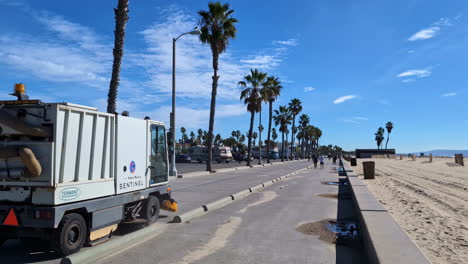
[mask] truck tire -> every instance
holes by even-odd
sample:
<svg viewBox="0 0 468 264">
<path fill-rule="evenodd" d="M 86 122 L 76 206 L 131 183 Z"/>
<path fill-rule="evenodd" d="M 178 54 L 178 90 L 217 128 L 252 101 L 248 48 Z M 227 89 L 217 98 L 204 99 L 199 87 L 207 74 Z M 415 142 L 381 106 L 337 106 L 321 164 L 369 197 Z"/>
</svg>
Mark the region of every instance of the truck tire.
<svg viewBox="0 0 468 264">
<path fill-rule="evenodd" d="M 147 200 L 143 209 L 143 217 L 146 221 L 146 225 L 148 226 L 158 221 L 159 217 L 160 208 L 160 204 L 159 200 L 156 196 L 152 195 L 150 195 Z"/>
<path fill-rule="evenodd" d="M 83 246 L 87 238 L 87 228 L 86 223 L 84 219 L 80 214 L 75 213 L 71 213 L 64 216 L 61 221 L 59 226 L 54 233 L 53 249 L 55 250 L 56 254 L 62 257 L 78 252 Z"/>
</svg>

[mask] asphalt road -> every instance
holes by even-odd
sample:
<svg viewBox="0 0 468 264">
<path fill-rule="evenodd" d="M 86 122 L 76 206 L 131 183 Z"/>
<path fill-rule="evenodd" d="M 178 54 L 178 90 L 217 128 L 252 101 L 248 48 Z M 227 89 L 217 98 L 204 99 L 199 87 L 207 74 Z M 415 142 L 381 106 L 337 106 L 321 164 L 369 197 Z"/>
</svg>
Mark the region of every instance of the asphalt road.
<svg viewBox="0 0 468 264">
<path fill-rule="evenodd" d="M 176 163 L 176 167 L 178 172 L 178 174 L 188 173 L 189 172 L 202 171 L 206 170 L 206 163 L 203 163 L 193 162 L 191 163 Z M 212 169 L 214 170 L 224 168 L 229 168 L 233 167 L 246 166 L 246 161 L 239 162 L 233 160 L 228 163 L 222 162 L 223 163 L 218 163 L 216 162 L 212 163 Z M 255 159 L 254 159 L 251 163 L 251 165 L 257 165 L 259 160 Z M 272 163 L 282 162 L 280 158 L 275 160 L 271 160 Z M 265 163 L 266 159 L 261 160 Z"/>
<path fill-rule="evenodd" d="M 321 184 L 325 181 L 337 181 L 338 177 L 333 167 L 327 165 L 324 169 L 310 169 L 297 175 L 229 205 L 183 224 L 170 224 L 164 226 L 164 232 L 158 236 L 137 246 L 129 245 L 129 249 L 101 260 L 99 263 L 113 264 L 136 263 L 185 263 L 215 264 L 220 263 L 364 263 L 363 254 L 358 245 L 339 245 L 323 240 L 319 235 L 305 234 L 296 230 L 302 224 L 329 219 L 353 219 L 351 200 L 324 197 L 338 194 L 339 186 Z M 223 189 L 231 188 L 232 181 L 229 185 L 222 182 L 212 183 Z M 250 172 L 250 177 L 259 177 Z M 207 186 L 199 190 L 207 190 Z"/>
<path fill-rule="evenodd" d="M 326 219 L 335 219 L 343 217 L 343 212 L 350 211 L 349 201 L 336 199 L 317 196 L 317 194 L 336 194 L 340 187 L 321 184 L 322 181 L 336 181 L 338 177 L 334 167 L 328 164 L 324 169 L 310 169 L 299 175 L 288 179 L 218 210 L 210 212 L 199 218 L 192 219 L 190 223 L 176 224 L 167 224 L 175 214 L 163 211 L 157 226 L 161 228 L 160 235 L 149 240 L 130 245 L 127 250 L 101 260 L 102 263 L 258 263 L 361 263 L 361 252 L 354 247 L 344 247 L 320 240 L 316 235 L 306 235 L 295 230 L 298 224 Z M 262 167 L 256 167 L 244 170 L 199 177 L 176 179 L 171 182 L 174 192 L 174 197 L 179 203 L 179 214 L 266 181 L 303 168 L 312 164 L 306 161 L 294 162 Z M 18 241 L 10 240 L 0 250 L 0 263 L 35 263 L 41 261 L 57 264 L 60 260 L 47 253 L 26 254 Z M 114 236 L 121 236 L 140 228 L 139 224 L 122 224 Z M 340 209 L 347 202 L 346 210 Z"/>
</svg>

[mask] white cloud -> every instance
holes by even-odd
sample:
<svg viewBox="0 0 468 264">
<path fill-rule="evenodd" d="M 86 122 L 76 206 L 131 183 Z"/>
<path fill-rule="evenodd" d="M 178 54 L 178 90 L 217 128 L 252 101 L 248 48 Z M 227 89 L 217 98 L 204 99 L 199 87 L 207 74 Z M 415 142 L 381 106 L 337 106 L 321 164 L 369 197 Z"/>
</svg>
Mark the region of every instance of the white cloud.
<svg viewBox="0 0 468 264">
<path fill-rule="evenodd" d="M 409 82 L 413 82 L 416 80 L 412 79 L 403 79 L 402 82 L 408 83 Z"/>
<path fill-rule="evenodd" d="M 288 46 L 297 46 L 298 44 L 298 43 L 297 39 L 291 38 L 291 39 L 283 41 L 273 41 L 273 44 L 278 44 Z"/>
<path fill-rule="evenodd" d="M 406 77 L 410 77 L 412 76 L 420 78 L 426 77 L 430 76 L 432 72 L 429 70 L 424 69 L 422 70 L 408 70 L 397 75 L 398 78 Z"/>
<path fill-rule="evenodd" d="M 353 119 L 358 120 L 367 121 L 368 119 L 369 118 L 365 117 L 355 116 L 357 117 L 353 117 Z"/>
<path fill-rule="evenodd" d="M 167 95 L 171 93 L 172 63 L 172 38 L 192 29 L 198 22 L 198 17 L 174 8 L 170 8 L 161 11 L 161 17 L 166 18 L 150 26 L 140 32 L 148 48 L 136 53 L 132 53 L 128 55 L 131 64 L 142 67 L 148 80 L 143 84 L 154 92 Z M 211 97 L 212 69 L 212 56 L 209 45 L 202 44 L 197 36 L 188 35 L 177 40 L 176 59 L 176 74 L 177 96 L 191 98 L 207 98 Z M 255 51 L 251 54 L 240 54 L 229 45 L 226 53 L 221 54 L 219 64 L 219 72 L 218 97 L 222 99 L 238 99 L 239 95 L 238 81 L 242 80 L 243 76 L 249 73 L 250 68 L 272 71 L 281 63 L 287 49 L 277 50 L 273 48 Z"/>
<path fill-rule="evenodd" d="M 357 96 L 355 95 L 345 95 L 347 96 L 343 96 L 338 98 L 333 101 L 334 104 L 339 104 L 351 99 L 357 98 Z"/>
<path fill-rule="evenodd" d="M 107 45 L 100 43 L 104 42 L 90 29 L 68 21 L 59 16 L 38 16 L 34 18 L 42 24 L 49 31 L 56 34 L 60 38 L 48 36 L 44 39 L 34 35 L 17 34 L 0 36 L 0 61 L 17 69 L 28 72 L 40 79 L 55 82 L 70 82 L 81 83 L 90 86 L 105 88 L 108 84 L 108 78 L 112 61 L 111 50 Z"/>
<path fill-rule="evenodd" d="M 444 18 L 441 18 L 437 21 L 433 23 L 430 27 L 422 29 L 414 34 L 409 38 L 408 37 L 408 41 L 412 41 L 423 40 L 429 39 L 434 37 L 440 33 L 442 27 L 445 27 L 452 26 L 451 20 L 452 19 L 443 17 Z M 454 20 L 457 20 L 456 16 Z"/>
<path fill-rule="evenodd" d="M 363 121 L 367 121 L 368 119 L 367 117 L 355 116 L 357 117 L 353 117 L 349 119 L 344 119 L 340 121 L 342 121 L 348 123 L 360 124 Z"/>
<path fill-rule="evenodd" d="M 357 121 L 352 119 L 345 119 L 341 121 L 348 123 L 353 123 L 357 124 L 361 123 Z"/>
<path fill-rule="evenodd" d="M 241 59 L 240 62 L 249 65 L 249 67 L 253 68 L 266 69 L 270 69 L 279 65 L 279 64 L 282 60 L 278 58 L 276 57 L 278 56 L 266 55 L 255 55 L 248 59 Z"/>
<path fill-rule="evenodd" d="M 315 90 L 315 89 L 316 88 L 312 87 L 308 86 L 310 87 L 304 87 L 304 92 L 311 92 Z"/>
<path fill-rule="evenodd" d="M 442 95 L 444 97 L 455 96 L 458 94 L 451 92 L 453 93 L 446 93 Z"/>
<path fill-rule="evenodd" d="M 409 38 L 407 39 L 410 41 L 423 40 L 432 38 L 437 35 L 440 31 L 440 27 L 434 26 L 418 31 Z"/>
</svg>

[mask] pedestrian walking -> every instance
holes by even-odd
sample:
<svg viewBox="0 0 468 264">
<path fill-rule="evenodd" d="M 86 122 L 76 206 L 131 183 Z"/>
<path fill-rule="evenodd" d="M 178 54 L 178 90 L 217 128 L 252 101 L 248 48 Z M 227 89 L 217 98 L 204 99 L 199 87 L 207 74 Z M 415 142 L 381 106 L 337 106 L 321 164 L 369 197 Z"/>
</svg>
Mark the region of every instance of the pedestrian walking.
<svg viewBox="0 0 468 264">
<path fill-rule="evenodd" d="M 323 156 L 320 156 L 319 161 L 320 159 L 320 168 L 323 168 L 324 166 L 324 160 Z"/>
<path fill-rule="evenodd" d="M 313 155 L 312 157 L 314 165 L 314 168 L 317 168 L 318 159 L 316 155 Z"/>
<path fill-rule="evenodd" d="M 337 156 L 335 156 L 337 155 L 333 156 L 333 164 L 336 164 Z"/>
</svg>

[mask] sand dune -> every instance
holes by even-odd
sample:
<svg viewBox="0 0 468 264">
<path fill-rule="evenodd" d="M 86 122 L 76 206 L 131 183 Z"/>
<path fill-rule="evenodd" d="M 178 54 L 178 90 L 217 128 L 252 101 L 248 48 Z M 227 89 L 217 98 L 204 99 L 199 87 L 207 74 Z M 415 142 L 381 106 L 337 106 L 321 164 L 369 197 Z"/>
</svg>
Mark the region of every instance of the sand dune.
<svg viewBox="0 0 468 264">
<path fill-rule="evenodd" d="M 468 168 L 454 164 L 454 158 L 434 158 L 431 164 L 427 158 L 417 158 L 415 162 L 406 158 L 402 160 L 396 159 L 358 159 L 358 173 L 362 179 L 362 161 L 372 160 L 376 162 L 376 180 L 363 180 L 375 196 L 386 208 L 409 235 L 430 259 L 434 263 L 468 263 Z"/>
</svg>

